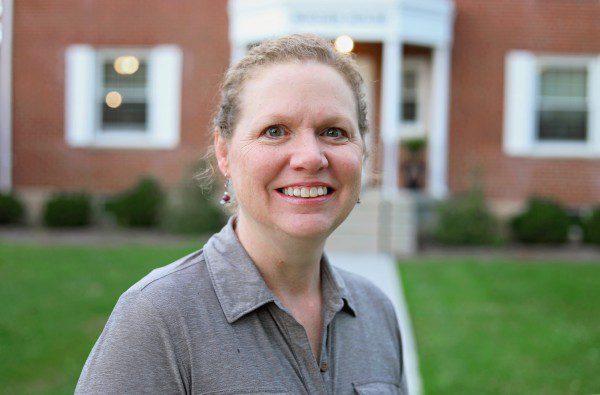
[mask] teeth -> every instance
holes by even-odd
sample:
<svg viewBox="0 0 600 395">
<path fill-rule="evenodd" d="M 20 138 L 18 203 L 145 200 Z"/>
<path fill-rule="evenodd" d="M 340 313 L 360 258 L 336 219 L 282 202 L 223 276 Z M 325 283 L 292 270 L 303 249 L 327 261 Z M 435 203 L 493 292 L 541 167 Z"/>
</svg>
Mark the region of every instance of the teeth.
<svg viewBox="0 0 600 395">
<path fill-rule="evenodd" d="M 285 195 L 297 197 L 308 198 L 326 195 L 327 193 L 327 187 L 321 186 L 316 187 L 291 187 L 283 188 L 282 191 Z"/>
</svg>

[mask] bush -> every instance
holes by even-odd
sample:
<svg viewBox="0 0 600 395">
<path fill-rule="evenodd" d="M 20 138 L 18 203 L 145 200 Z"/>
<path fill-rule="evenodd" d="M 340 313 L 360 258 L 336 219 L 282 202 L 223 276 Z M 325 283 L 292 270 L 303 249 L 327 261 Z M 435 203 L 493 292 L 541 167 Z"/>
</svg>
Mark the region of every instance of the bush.
<svg viewBox="0 0 600 395">
<path fill-rule="evenodd" d="M 219 206 L 212 186 L 204 189 L 191 182 L 183 184 L 176 193 L 175 199 L 165 212 L 162 223 L 165 229 L 174 233 L 193 234 L 211 234 L 217 232 L 222 228 L 226 221 L 226 217 L 223 211 Z"/>
<path fill-rule="evenodd" d="M 17 224 L 22 222 L 24 218 L 25 212 L 24 205 L 16 195 L 12 193 L 0 193 L 0 224 L 4 225 L 9 224 Z"/>
<path fill-rule="evenodd" d="M 106 210 L 114 215 L 119 225 L 130 227 L 151 227 L 158 224 L 160 215 L 164 201 L 164 193 L 156 180 L 148 177 L 141 179 L 134 187 L 108 200 L 105 206 Z"/>
<path fill-rule="evenodd" d="M 582 223 L 583 235 L 583 241 L 586 243 L 600 245 L 600 206 L 596 206 L 589 217 L 583 219 Z"/>
<path fill-rule="evenodd" d="M 79 227 L 91 224 L 91 214 L 92 212 L 90 196 L 84 193 L 67 193 L 63 192 L 51 196 L 45 204 L 43 212 L 43 221 L 45 226 L 52 227 Z"/>
<path fill-rule="evenodd" d="M 499 226 L 498 222 L 486 206 L 483 194 L 480 190 L 475 190 L 456 196 L 437 205 L 437 224 L 434 230 L 433 235 L 436 240 L 444 244 L 461 245 L 486 245 L 496 243 L 500 241 L 499 232 Z"/>
<path fill-rule="evenodd" d="M 515 239 L 521 242 L 531 244 L 537 243 L 552 244 L 558 244 L 565 243 L 568 238 L 568 233 L 571 221 L 566 211 L 558 204 L 548 199 L 540 198 L 531 198 L 525 211 L 512 219 L 511 224 L 511 228 Z"/>
</svg>

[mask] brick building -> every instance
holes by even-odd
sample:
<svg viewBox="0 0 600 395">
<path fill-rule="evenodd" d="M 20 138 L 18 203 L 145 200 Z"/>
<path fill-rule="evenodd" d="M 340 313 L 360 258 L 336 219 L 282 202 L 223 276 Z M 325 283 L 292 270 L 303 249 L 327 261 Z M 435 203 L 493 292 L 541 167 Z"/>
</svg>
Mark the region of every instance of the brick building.
<svg viewBox="0 0 600 395">
<path fill-rule="evenodd" d="M 531 195 L 551 196 L 573 207 L 587 207 L 600 202 L 600 5 L 597 0 L 489 0 L 340 1 L 271 1 L 179 0 L 174 2 L 129 0 L 110 2 L 71 0 L 3 0 L 0 80 L 0 185 L 34 200 L 53 190 L 86 190 L 101 194 L 129 187 L 142 174 L 152 174 L 168 186 L 176 183 L 207 146 L 209 124 L 216 105 L 219 79 L 231 60 L 237 59 L 253 43 L 272 36 L 299 31 L 312 31 L 332 39 L 346 33 L 354 39 L 354 51 L 367 81 L 373 129 L 369 143 L 374 153 L 365 188 L 402 191 L 409 181 L 406 171 L 408 152 L 399 148 L 405 139 L 428 139 L 419 186 L 425 196 L 442 197 L 467 189 L 475 182 L 483 185 L 486 197 L 499 211 L 513 212 Z M 135 72 L 116 73 L 116 58 Z"/>
</svg>

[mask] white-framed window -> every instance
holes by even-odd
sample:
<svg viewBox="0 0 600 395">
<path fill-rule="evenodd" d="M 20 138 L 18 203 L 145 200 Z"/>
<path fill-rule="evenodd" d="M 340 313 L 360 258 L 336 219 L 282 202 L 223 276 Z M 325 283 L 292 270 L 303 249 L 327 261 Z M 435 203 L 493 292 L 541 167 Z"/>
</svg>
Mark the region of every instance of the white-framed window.
<svg viewBox="0 0 600 395">
<path fill-rule="evenodd" d="M 538 55 L 524 51 L 512 51 L 506 57 L 503 147 L 507 154 L 517 156 L 546 157 L 600 158 L 600 56 L 574 56 Z"/>
<path fill-rule="evenodd" d="M 179 144 L 180 126 L 180 101 L 182 56 L 179 48 L 170 44 L 147 48 L 97 48 L 87 45 L 74 45 L 67 48 L 66 55 L 65 126 L 65 137 L 68 144 L 75 147 L 117 148 L 140 149 L 167 149 L 174 148 Z"/>
<path fill-rule="evenodd" d="M 420 56 L 405 56 L 402 65 L 402 94 L 400 128 L 402 138 L 407 138 L 424 137 L 426 133 L 428 114 L 429 67 L 427 59 Z"/>
</svg>

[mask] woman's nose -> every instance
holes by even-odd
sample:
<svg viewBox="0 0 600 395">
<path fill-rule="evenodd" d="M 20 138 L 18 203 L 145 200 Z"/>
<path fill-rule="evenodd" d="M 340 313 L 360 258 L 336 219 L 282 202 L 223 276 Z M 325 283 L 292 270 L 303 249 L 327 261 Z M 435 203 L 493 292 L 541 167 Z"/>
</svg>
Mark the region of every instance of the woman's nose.
<svg viewBox="0 0 600 395">
<path fill-rule="evenodd" d="M 309 134 L 311 135 L 299 136 L 297 138 L 296 144 L 293 145 L 291 154 L 290 165 L 294 170 L 302 170 L 314 173 L 320 171 L 328 166 L 328 161 L 323 151 L 323 148 L 317 136 L 312 133 Z"/>
</svg>

